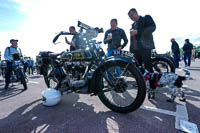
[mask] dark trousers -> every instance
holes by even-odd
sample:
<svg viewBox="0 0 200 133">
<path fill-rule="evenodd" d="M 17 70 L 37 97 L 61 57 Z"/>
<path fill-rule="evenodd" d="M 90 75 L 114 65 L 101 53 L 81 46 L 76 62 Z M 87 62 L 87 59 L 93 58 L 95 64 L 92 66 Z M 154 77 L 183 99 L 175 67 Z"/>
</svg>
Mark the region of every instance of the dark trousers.
<svg viewBox="0 0 200 133">
<path fill-rule="evenodd" d="M 178 68 L 179 68 L 179 55 L 173 55 L 173 56 L 175 63 L 175 67 Z"/>
<path fill-rule="evenodd" d="M 26 73 L 28 66 L 29 65 L 24 64 L 24 69 L 23 67 L 24 71 L 24 75 Z"/>
<path fill-rule="evenodd" d="M 184 53 L 184 60 L 185 66 L 190 66 L 191 62 L 191 55 L 193 54 L 189 53 Z M 188 58 L 188 63 L 187 61 Z"/>
<path fill-rule="evenodd" d="M 29 76 L 31 73 L 33 76 L 33 66 L 29 66 L 28 69 Z"/>
<path fill-rule="evenodd" d="M 10 79 L 12 71 L 12 62 L 7 62 L 7 66 L 5 72 L 5 81 L 6 85 L 9 85 L 10 81 Z"/>
<path fill-rule="evenodd" d="M 153 72 L 152 64 L 151 55 L 151 50 L 149 49 L 144 49 L 142 50 L 135 50 L 134 52 L 134 56 L 139 64 L 140 65 L 142 65 L 144 63 L 145 70 L 146 68 L 149 72 Z"/>
</svg>

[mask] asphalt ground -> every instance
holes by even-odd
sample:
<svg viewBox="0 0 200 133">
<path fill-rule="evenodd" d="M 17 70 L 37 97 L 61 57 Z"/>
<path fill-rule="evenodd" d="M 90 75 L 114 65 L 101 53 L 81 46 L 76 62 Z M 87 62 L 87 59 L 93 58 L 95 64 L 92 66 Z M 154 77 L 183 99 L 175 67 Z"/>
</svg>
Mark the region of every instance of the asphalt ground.
<svg viewBox="0 0 200 133">
<path fill-rule="evenodd" d="M 196 61 L 192 63 L 191 67 L 187 67 L 191 74 L 192 80 L 185 81 L 183 89 L 186 96 L 186 102 L 180 102 L 177 97 L 174 103 L 169 103 L 165 101 L 171 96 L 167 92 L 167 88 L 159 88 L 156 93 L 156 99 L 150 101 L 146 98 L 142 107 L 134 112 L 127 114 L 122 114 L 114 112 L 104 106 L 97 96 L 92 96 L 74 93 L 62 96 L 62 102 L 53 107 L 46 107 L 42 105 L 41 93 L 46 87 L 42 76 L 38 75 L 29 76 L 28 90 L 23 92 L 23 85 L 15 84 L 7 90 L 4 90 L 4 82 L 1 76 L 0 79 L 0 133 L 72 133 L 146 133 L 150 133 L 154 132 L 159 133 L 176 133 L 183 132 L 176 128 L 177 120 L 178 116 L 183 116 L 178 112 L 177 106 L 184 107 L 187 111 L 188 121 L 196 124 L 199 130 L 200 128 L 200 60 L 197 59 Z M 181 75 L 185 74 L 178 68 L 175 72 Z M 181 68 L 185 68 L 183 62 L 180 62 Z"/>
</svg>

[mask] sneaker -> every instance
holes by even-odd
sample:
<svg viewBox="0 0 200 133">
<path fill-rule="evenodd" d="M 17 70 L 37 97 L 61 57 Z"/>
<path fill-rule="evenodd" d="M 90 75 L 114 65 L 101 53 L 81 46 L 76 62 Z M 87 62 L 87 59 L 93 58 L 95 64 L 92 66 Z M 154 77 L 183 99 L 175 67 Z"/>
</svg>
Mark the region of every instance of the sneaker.
<svg viewBox="0 0 200 133">
<path fill-rule="evenodd" d="M 6 91 L 8 89 L 9 85 L 7 83 L 4 88 Z"/>
</svg>

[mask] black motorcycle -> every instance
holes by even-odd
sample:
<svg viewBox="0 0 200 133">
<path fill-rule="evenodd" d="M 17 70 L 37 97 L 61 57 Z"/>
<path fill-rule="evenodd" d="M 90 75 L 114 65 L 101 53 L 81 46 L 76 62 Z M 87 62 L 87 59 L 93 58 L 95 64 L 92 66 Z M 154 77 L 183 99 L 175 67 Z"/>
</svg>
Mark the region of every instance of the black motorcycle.
<svg viewBox="0 0 200 133">
<path fill-rule="evenodd" d="M 175 69 L 176 69 L 175 65 L 175 61 L 174 61 L 173 57 L 172 57 L 168 54 L 157 54 L 156 50 L 155 52 L 154 50 L 152 53 L 152 62 L 154 70 L 158 72 L 171 72 L 175 73 Z"/>
<path fill-rule="evenodd" d="M 26 90 L 27 88 L 27 83 L 28 79 L 27 79 L 25 74 L 23 70 L 23 62 L 20 58 L 19 54 L 12 54 L 13 58 L 12 69 L 11 77 L 10 80 L 11 78 L 11 83 L 21 82 L 19 83 L 23 84 L 24 89 Z"/>
<path fill-rule="evenodd" d="M 48 87 L 54 88 L 62 93 L 61 94 L 74 92 L 83 94 L 98 95 L 103 104 L 112 110 L 116 112 L 123 113 L 128 113 L 134 111 L 140 107 L 143 103 L 146 95 L 146 87 L 144 79 L 142 75 L 139 71 L 135 64 L 132 54 L 126 51 L 120 51 L 122 55 L 105 58 L 105 54 L 102 48 L 97 47 L 102 43 L 97 41 L 93 39 L 96 38 L 98 34 L 103 32 L 103 28 L 93 28 L 81 22 L 78 22 L 78 27 L 80 27 L 80 30 L 77 34 L 82 41 L 81 47 L 82 45 L 86 48 L 68 52 L 70 51 L 65 51 L 61 53 L 57 54 L 48 51 L 46 52 L 42 52 L 37 56 L 38 64 L 40 64 L 40 73 L 44 75 L 45 81 Z M 61 32 L 54 38 L 53 43 L 62 35 L 75 35 L 67 32 Z M 129 58 L 123 56 L 125 53 Z"/>
</svg>

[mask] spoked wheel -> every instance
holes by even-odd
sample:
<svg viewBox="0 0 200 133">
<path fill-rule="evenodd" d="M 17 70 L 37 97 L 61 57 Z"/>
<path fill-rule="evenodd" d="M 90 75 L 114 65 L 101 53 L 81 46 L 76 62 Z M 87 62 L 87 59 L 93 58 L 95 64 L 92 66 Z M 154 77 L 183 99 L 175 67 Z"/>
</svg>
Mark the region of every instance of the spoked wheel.
<svg viewBox="0 0 200 133">
<path fill-rule="evenodd" d="M 54 75 L 53 72 L 53 70 L 48 70 L 50 71 L 48 75 L 43 77 L 45 78 L 44 79 L 46 84 L 48 88 L 56 88 L 58 85 L 58 81 Z"/>
<path fill-rule="evenodd" d="M 58 82 L 54 77 L 50 77 L 48 78 L 49 84 L 49 88 L 56 88 L 58 86 Z"/>
<path fill-rule="evenodd" d="M 156 71 L 160 73 L 163 72 L 171 72 L 175 73 L 175 66 L 172 61 L 168 60 L 170 59 L 162 58 L 156 58 L 152 60 L 152 66 L 155 72 Z"/>
<path fill-rule="evenodd" d="M 46 86 L 49 88 L 51 87 L 50 84 L 50 75 L 49 77 L 51 70 L 52 72 L 52 67 L 51 67 L 47 65 L 48 66 L 45 66 L 41 69 L 43 69 L 43 75 Z"/>
<path fill-rule="evenodd" d="M 22 84 L 23 84 L 24 89 L 26 90 L 27 88 L 27 84 L 24 73 L 21 71 L 19 70 L 16 72 L 20 79 Z"/>
<path fill-rule="evenodd" d="M 107 107 L 116 112 L 123 113 L 128 113 L 134 111 L 140 107 L 144 101 L 146 93 L 146 87 L 145 82 L 143 77 L 137 68 L 132 64 L 126 62 L 120 61 L 111 61 L 105 65 L 104 70 L 101 71 L 101 80 L 102 88 L 99 93 L 98 95 L 100 99 Z"/>
</svg>

